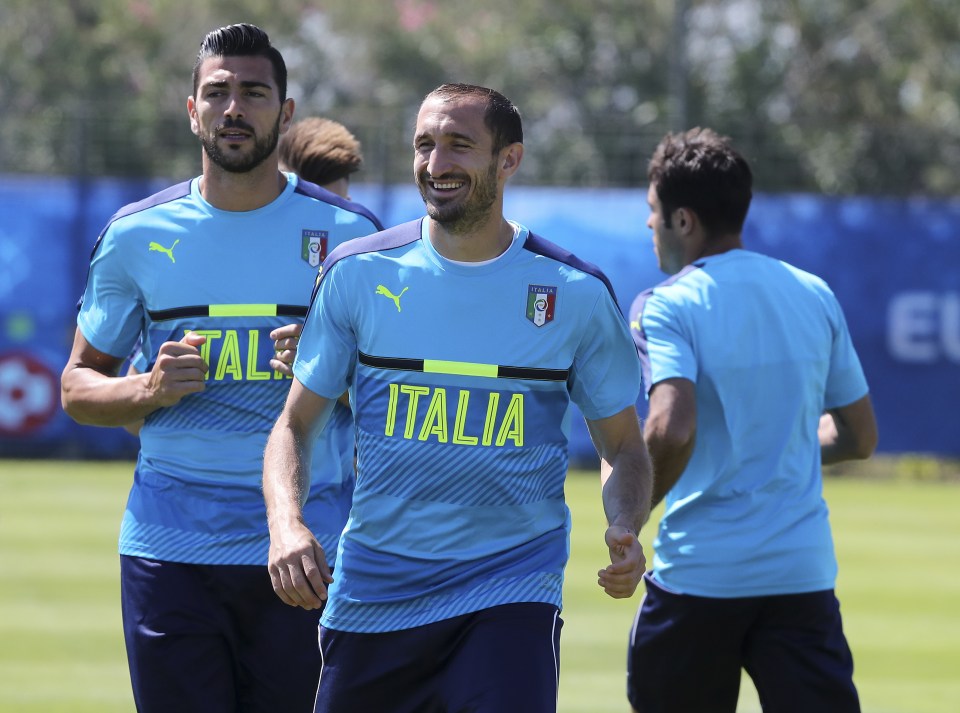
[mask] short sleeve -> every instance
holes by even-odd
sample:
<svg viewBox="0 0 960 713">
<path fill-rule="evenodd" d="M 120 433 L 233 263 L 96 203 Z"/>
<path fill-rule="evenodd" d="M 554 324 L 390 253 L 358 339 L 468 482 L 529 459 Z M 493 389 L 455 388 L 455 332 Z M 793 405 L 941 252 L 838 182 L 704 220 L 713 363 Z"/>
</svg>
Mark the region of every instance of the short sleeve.
<svg viewBox="0 0 960 713">
<path fill-rule="evenodd" d="M 831 325 L 834 332 L 830 358 L 830 365 L 825 386 L 824 401 L 824 408 L 829 409 L 848 405 L 858 400 L 868 393 L 868 384 L 850 334 L 842 309 L 831 292 L 829 303 L 832 310 Z"/>
<path fill-rule="evenodd" d="M 628 406 L 635 405 L 640 392 L 640 363 L 626 324 L 612 296 L 605 289 L 597 300 L 590 321 L 590 328 L 585 335 L 576 354 L 571 382 L 571 397 L 586 418 L 592 420 L 613 416 Z"/>
<path fill-rule="evenodd" d="M 690 331 L 680 317 L 676 305 L 655 290 L 635 301 L 633 313 L 636 317 L 632 324 L 633 335 L 640 357 L 644 379 L 644 388 L 647 395 L 656 383 L 671 378 L 685 378 L 695 382 L 698 374 L 698 366 Z"/>
<path fill-rule="evenodd" d="M 85 339 L 99 351 L 120 358 L 127 358 L 142 333 L 143 317 L 139 292 L 125 269 L 123 256 L 111 226 L 99 242 L 92 258 L 86 286 L 79 308 L 78 326 Z"/>
<path fill-rule="evenodd" d="M 331 265 L 329 272 L 325 273 L 316 288 L 300 338 L 293 368 L 295 377 L 308 389 L 325 398 L 336 398 L 347 389 L 356 362 L 357 344 L 346 302 L 343 298 L 343 261 Z"/>
</svg>

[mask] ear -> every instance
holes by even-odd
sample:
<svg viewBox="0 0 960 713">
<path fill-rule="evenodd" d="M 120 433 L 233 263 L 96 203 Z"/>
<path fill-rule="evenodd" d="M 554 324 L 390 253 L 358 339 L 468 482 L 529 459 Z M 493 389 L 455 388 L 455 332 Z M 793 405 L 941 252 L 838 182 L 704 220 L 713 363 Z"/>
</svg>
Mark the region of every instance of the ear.
<svg viewBox="0 0 960 713">
<path fill-rule="evenodd" d="M 295 103 L 293 99 L 288 97 L 283 103 L 281 107 L 281 117 L 279 129 L 281 134 L 286 132 L 291 124 L 294 113 Z"/>
<path fill-rule="evenodd" d="M 695 213 L 688 208 L 682 207 L 675 210 L 673 214 L 673 218 L 672 222 L 674 230 L 683 235 L 688 235 L 696 229 L 697 217 Z"/>
<path fill-rule="evenodd" d="M 200 126 L 194 97 L 190 96 L 187 100 L 187 109 L 190 122 L 190 127 L 193 134 L 199 136 L 200 132 Z"/>
<path fill-rule="evenodd" d="M 702 225 L 696 212 L 688 208 L 679 208 L 674 213 L 674 232 L 683 246 L 685 264 L 689 264 L 703 253 L 705 237 Z"/>
<path fill-rule="evenodd" d="M 519 169 L 523 154 L 523 144 L 519 143 L 513 143 L 500 150 L 498 172 L 505 179 L 513 175 Z"/>
</svg>

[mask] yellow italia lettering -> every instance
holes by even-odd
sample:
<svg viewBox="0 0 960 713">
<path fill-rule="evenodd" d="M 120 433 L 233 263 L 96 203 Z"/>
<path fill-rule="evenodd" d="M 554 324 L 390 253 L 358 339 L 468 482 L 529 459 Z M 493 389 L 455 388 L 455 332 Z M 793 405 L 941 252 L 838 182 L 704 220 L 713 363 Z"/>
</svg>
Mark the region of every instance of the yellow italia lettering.
<svg viewBox="0 0 960 713">
<path fill-rule="evenodd" d="M 500 394 L 496 392 L 490 392 L 488 400 L 488 404 L 482 437 L 482 445 L 487 446 L 492 445 L 493 434 L 495 427 Z"/>
<path fill-rule="evenodd" d="M 456 444 L 473 446 L 477 445 L 479 439 L 475 436 L 468 436 L 464 435 L 464 430 L 469 402 L 470 392 L 466 390 L 461 390 L 459 395 L 452 442 Z"/>
<path fill-rule="evenodd" d="M 516 447 L 522 447 L 524 438 L 523 407 L 523 395 L 515 392 L 512 396 L 507 408 L 504 418 L 497 436 L 496 446 L 503 446 L 507 439 L 512 439 Z"/>
<path fill-rule="evenodd" d="M 435 435 L 440 443 L 446 443 L 448 439 L 447 426 L 446 388 L 436 388 L 433 394 L 418 439 L 425 442 L 431 435 Z"/>
<path fill-rule="evenodd" d="M 389 392 L 385 430 L 385 436 L 393 436 L 396 423 L 396 418 L 397 404 L 399 397 L 399 388 L 397 384 L 389 383 Z"/>
<path fill-rule="evenodd" d="M 220 381 L 229 373 L 235 381 L 242 380 L 243 375 L 238 335 L 237 330 L 230 329 L 225 332 L 224 339 L 217 365 L 215 376 L 215 380 Z"/>
<path fill-rule="evenodd" d="M 415 427 L 418 402 L 420 397 L 429 393 L 431 388 L 424 386 L 419 386 L 401 385 L 400 392 L 409 396 L 409 400 L 403 438 L 412 439 Z"/>
<path fill-rule="evenodd" d="M 259 371 L 257 368 L 257 359 L 259 351 L 259 331 L 255 329 L 249 331 L 248 340 L 248 357 L 246 369 L 246 379 L 252 381 L 269 380 L 271 377 L 270 371 Z M 274 372 L 276 375 L 280 372 Z"/>
<path fill-rule="evenodd" d="M 482 433 L 479 437 L 465 433 L 467 423 L 471 392 L 465 389 L 459 390 L 455 414 L 453 418 L 451 442 L 448 401 L 448 390 L 443 387 L 400 385 L 392 383 L 388 385 L 388 394 L 384 435 L 390 437 L 395 435 L 401 400 L 405 396 L 406 415 L 401 438 L 411 440 L 415 437 L 422 442 L 434 438 L 440 443 L 450 442 L 459 445 L 474 446 L 478 445 L 502 447 L 510 443 L 518 447 L 524 446 L 524 395 L 517 393 L 511 395 L 502 419 L 498 415 L 501 393 L 493 392 L 488 395 Z M 418 430 L 418 407 L 420 399 L 429 396 L 429 401 Z"/>
<path fill-rule="evenodd" d="M 184 330 L 184 334 L 192 333 L 206 337 L 205 342 L 199 347 L 200 355 L 206 364 L 210 365 L 210 355 L 213 341 L 222 337 L 222 330 Z M 211 377 L 209 370 L 205 377 L 208 381 Z"/>
<path fill-rule="evenodd" d="M 198 348 L 202 358 L 211 368 L 207 373 L 206 378 L 218 381 L 229 379 L 236 381 L 248 380 L 257 381 L 291 378 L 278 372 L 258 369 L 258 359 L 260 335 L 258 329 L 247 330 L 247 348 L 245 360 L 240 348 L 241 330 L 234 329 L 222 330 L 207 329 L 205 330 L 185 330 L 184 334 L 191 333 L 206 337 L 206 341 Z M 222 340 L 216 352 L 213 347 L 216 340 Z M 213 353 L 217 354 L 216 364 L 210 364 Z"/>
</svg>

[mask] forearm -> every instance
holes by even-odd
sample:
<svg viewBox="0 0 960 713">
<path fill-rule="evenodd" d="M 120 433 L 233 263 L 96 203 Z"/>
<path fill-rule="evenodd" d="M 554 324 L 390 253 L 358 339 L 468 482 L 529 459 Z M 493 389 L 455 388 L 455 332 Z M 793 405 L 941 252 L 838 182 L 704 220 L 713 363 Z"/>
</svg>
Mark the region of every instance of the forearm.
<svg viewBox="0 0 960 713">
<path fill-rule="evenodd" d="M 286 526 L 294 522 L 302 522 L 302 509 L 309 487 L 309 469 L 304 466 L 309 460 L 302 435 L 281 419 L 275 426 L 268 440 L 264 454 L 263 477 L 263 493 L 266 507 L 268 526 L 272 533 L 278 527 Z"/>
<path fill-rule="evenodd" d="M 306 499 L 310 481 L 311 446 L 329 419 L 335 400 L 322 397 L 305 388 L 300 381 L 294 378 L 284 407 L 268 438 L 264 454 L 262 485 L 271 537 L 302 522 L 302 507 Z"/>
<path fill-rule="evenodd" d="M 153 394 L 148 387 L 149 381 L 148 375 L 112 376 L 88 367 L 76 366 L 65 371 L 61 381 L 61 400 L 65 412 L 78 423 L 99 426 L 121 426 L 140 421 L 159 407 Z"/>
<path fill-rule="evenodd" d="M 693 441 L 678 445 L 669 445 L 660 441 L 655 437 L 647 437 L 647 444 L 653 464 L 654 476 L 652 498 L 652 505 L 656 507 L 680 478 L 688 463 L 693 450 Z"/>
<path fill-rule="evenodd" d="M 681 477 L 694 451 L 697 427 L 697 415 L 695 385 L 688 379 L 677 377 L 658 382 L 651 390 L 648 416 L 644 426 L 644 439 L 653 463 L 654 479 L 652 502 L 654 507 L 659 504 Z"/>
<path fill-rule="evenodd" d="M 875 424 L 871 421 L 865 435 L 862 428 L 856 429 L 851 427 L 841 413 L 837 411 L 828 411 L 821 416 L 818 428 L 818 439 L 820 443 L 821 455 L 821 464 L 828 465 L 850 460 L 863 459 L 868 458 L 872 453 L 876 445 L 876 437 Z"/>
<path fill-rule="evenodd" d="M 604 510 L 608 525 L 618 525 L 626 528 L 637 534 L 648 519 L 652 505 L 651 499 L 653 480 L 651 463 L 644 449 L 635 449 L 618 455 L 613 462 L 601 461 L 602 499 Z"/>
</svg>

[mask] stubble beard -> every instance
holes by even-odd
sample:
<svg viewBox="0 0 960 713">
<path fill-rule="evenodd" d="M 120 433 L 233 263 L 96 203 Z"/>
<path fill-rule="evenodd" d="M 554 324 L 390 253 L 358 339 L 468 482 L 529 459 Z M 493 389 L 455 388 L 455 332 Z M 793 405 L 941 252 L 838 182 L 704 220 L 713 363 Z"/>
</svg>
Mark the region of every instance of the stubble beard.
<svg viewBox="0 0 960 713">
<path fill-rule="evenodd" d="M 496 162 L 491 162 L 489 169 L 476 183 L 474 193 L 462 201 L 439 204 L 431 202 L 428 197 L 428 186 L 426 172 L 421 173 L 417 180 L 417 184 L 426 207 L 428 216 L 451 234 L 465 235 L 473 231 L 487 222 L 490 216 L 490 208 L 495 204 L 497 196 L 497 169 Z"/>
<path fill-rule="evenodd" d="M 261 165 L 275 150 L 278 144 L 280 132 L 279 130 L 281 117 L 278 113 L 277 119 L 270 133 L 260 138 L 253 134 L 255 139 L 253 149 L 247 154 L 234 155 L 225 153 L 218 142 L 217 134 L 224 128 L 237 127 L 242 126 L 245 130 L 252 131 L 249 126 L 239 124 L 235 122 L 225 122 L 199 138 L 206 154 L 213 163 L 224 170 L 231 173 L 247 173 Z"/>
</svg>

